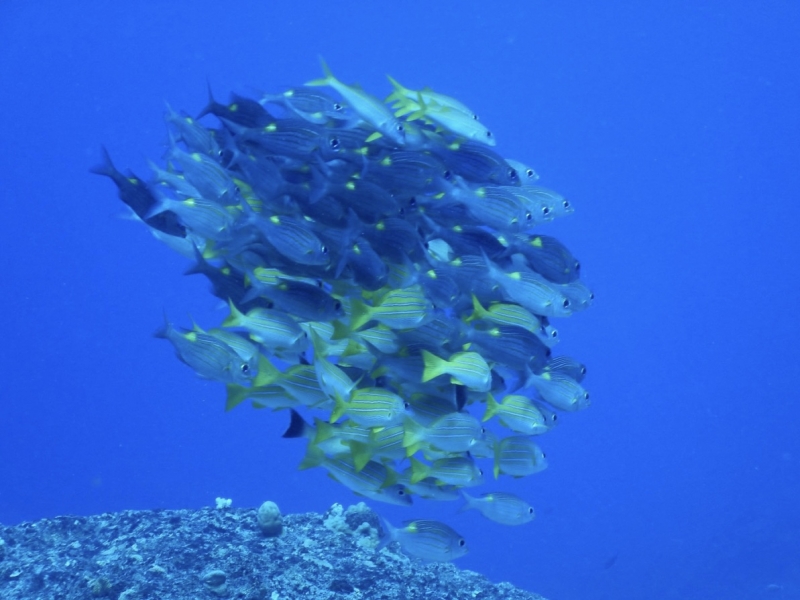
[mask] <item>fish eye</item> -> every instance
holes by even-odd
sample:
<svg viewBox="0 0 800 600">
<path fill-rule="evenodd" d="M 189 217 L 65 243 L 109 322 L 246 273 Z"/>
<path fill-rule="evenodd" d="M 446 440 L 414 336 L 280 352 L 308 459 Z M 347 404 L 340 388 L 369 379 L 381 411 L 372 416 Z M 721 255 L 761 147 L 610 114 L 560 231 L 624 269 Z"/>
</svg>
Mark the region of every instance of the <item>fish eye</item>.
<svg viewBox="0 0 800 600">
<path fill-rule="evenodd" d="M 543 451 L 542 454 L 542 458 L 546 458 L 546 455 Z"/>
<path fill-rule="evenodd" d="M 444 179 L 450 181 L 452 178 L 452 173 L 450 170 L 446 170 L 443 175 Z"/>
<path fill-rule="evenodd" d="M 557 330 L 552 330 L 551 336 L 552 338 L 556 338 L 558 337 L 558 333 Z"/>
<path fill-rule="evenodd" d="M 466 542 L 463 538 L 458 540 L 460 541 L 458 542 L 460 547 L 464 547 L 466 544 Z"/>
<path fill-rule="evenodd" d="M 342 309 L 342 305 L 340 301 L 336 301 L 334 304 L 334 307 L 335 311 L 339 311 Z"/>
<path fill-rule="evenodd" d="M 574 267 L 575 271 L 580 271 L 581 266 L 580 262 L 576 262 Z"/>
<path fill-rule="evenodd" d="M 399 496 L 404 496 L 405 494 L 405 490 L 401 488 L 397 492 Z"/>
<path fill-rule="evenodd" d="M 584 399 L 587 400 L 588 400 L 590 395 L 589 392 L 585 392 L 584 395 Z"/>
<path fill-rule="evenodd" d="M 492 138 L 493 136 L 492 132 L 491 131 L 487 131 L 486 133 L 486 137 L 488 138 Z"/>
<path fill-rule="evenodd" d="M 595 296 L 593 292 L 591 292 L 589 296 L 590 300 L 594 300 L 595 298 Z"/>
<path fill-rule="evenodd" d="M 569 209 L 570 208 L 570 204 L 568 200 L 565 199 L 563 202 L 563 206 L 565 209 Z"/>
<path fill-rule="evenodd" d="M 528 514 L 534 514 L 534 510 L 531 506 L 528 510 Z"/>
<path fill-rule="evenodd" d="M 526 221 L 530 222 L 532 219 L 532 213 L 530 212 L 526 212 L 525 217 L 526 217 Z"/>
<path fill-rule="evenodd" d="M 547 348 L 545 351 L 545 355 L 548 359 L 552 354 L 552 352 L 550 348 Z"/>
<path fill-rule="evenodd" d="M 570 300 L 565 298 L 562 305 L 563 305 L 563 308 L 568 308 L 570 305 Z"/>
<path fill-rule="evenodd" d="M 322 254 L 325 255 L 329 254 L 328 253 L 328 248 L 324 245 L 322 245 L 320 249 Z"/>
<path fill-rule="evenodd" d="M 334 150 L 338 150 L 340 147 L 340 142 L 338 138 L 331 138 L 329 142 L 330 147 Z"/>
<path fill-rule="evenodd" d="M 409 206 L 413 208 L 414 208 L 417 206 L 417 202 L 415 197 L 412 197 L 409 201 Z"/>
<path fill-rule="evenodd" d="M 411 408 L 411 407 L 410 403 L 406 402 L 404 402 L 404 408 L 407 410 Z"/>
<path fill-rule="evenodd" d="M 512 168 L 509 168 L 508 173 L 509 180 L 513 181 L 517 181 L 519 178 L 518 174 L 516 170 Z"/>
<path fill-rule="evenodd" d="M 477 114 L 473 114 L 472 116 L 473 120 L 478 121 L 479 119 L 479 118 Z"/>
<path fill-rule="evenodd" d="M 404 132 L 404 126 L 400 123 L 398 123 L 396 127 L 396 131 L 400 133 Z"/>
<path fill-rule="evenodd" d="M 245 363 L 243 363 L 240 367 L 241 372 L 246 375 L 249 374 L 250 370 L 249 365 Z"/>
<path fill-rule="evenodd" d="M 336 111 L 342 111 L 344 107 L 339 103 L 334 103 L 333 105 L 333 109 Z"/>
<path fill-rule="evenodd" d="M 549 215 L 550 211 L 550 208 L 546 206 L 542 208 L 542 214 L 545 216 Z"/>
<path fill-rule="evenodd" d="M 534 171 L 531 169 L 526 169 L 526 176 L 529 178 L 533 178 L 534 176 Z"/>
<path fill-rule="evenodd" d="M 479 468 L 478 469 L 479 476 L 483 476 L 484 472 L 483 469 Z"/>
</svg>

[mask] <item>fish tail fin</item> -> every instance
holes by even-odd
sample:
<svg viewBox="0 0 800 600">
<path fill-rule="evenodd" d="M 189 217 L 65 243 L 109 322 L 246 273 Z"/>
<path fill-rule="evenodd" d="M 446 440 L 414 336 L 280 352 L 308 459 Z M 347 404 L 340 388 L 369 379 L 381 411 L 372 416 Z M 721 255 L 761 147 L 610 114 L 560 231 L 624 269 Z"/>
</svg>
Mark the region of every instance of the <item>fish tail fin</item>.
<svg viewBox="0 0 800 600">
<path fill-rule="evenodd" d="M 273 384 L 280 378 L 281 373 L 267 358 L 260 354 L 259 353 L 258 362 L 258 373 L 253 382 L 253 387 L 261 387 Z"/>
<path fill-rule="evenodd" d="M 381 485 L 379 489 L 385 489 L 393 486 L 398 483 L 399 475 L 394 469 L 387 465 L 386 470 L 387 475 L 384 481 Z"/>
<path fill-rule="evenodd" d="M 210 82 L 211 81 L 207 81 L 207 85 L 208 101 L 207 105 L 197 115 L 196 119 L 199 119 L 208 114 L 212 114 L 215 109 L 220 104 L 215 100 Z"/>
<path fill-rule="evenodd" d="M 469 323 L 474 320 L 484 318 L 489 312 L 484 308 L 475 294 L 472 294 L 472 302 L 473 310 L 472 314 L 465 318 L 464 321 L 465 323 Z"/>
<path fill-rule="evenodd" d="M 372 319 L 373 309 L 374 308 L 359 300 L 353 299 L 350 306 L 350 331 L 356 331 Z"/>
<path fill-rule="evenodd" d="M 411 476 L 410 480 L 412 484 L 418 483 L 424 479 L 429 475 L 431 467 L 412 457 L 410 458 L 411 466 Z"/>
<path fill-rule="evenodd" d="M 404 431 L 402 444 L 406 451 L 406 456 L 409 457 L 413 456 L 419 449 L 424 435 L 424 427 L 411 419 L 404 419 Z"/>
<path fill-rule="evenodd" d="M 348 407 L 346 403 L 342 397 L 337 393 L 334 396 L 334 401 L 335 403 L 334 408 L 331 414 L 329 422 L 333 423 L 340 419 L 346 412 Z"/>
<path fill-rule="evenodd" d="M 305 84 L 307 86 L 326 86 L 335 81 L 337 81 L 323 57 L 319 56 L 320 63 L 323 70 L 324 76 L 323 78 L 315 79 Z"/>
<path fill-rule="evenodd" d="M 209 265 L 205 258 L 198 248 L 197 245 L 193 243 L 192 245 L 195 259 L 195 263 L 188 268 L 184 273 L 184 275 L 202 274 L 206 274 L 210 272 Z"/>
<path fill-rule="evenodd" d="M 448 365 L 447 361 L 425 350 L 421 350 L 421 355 L 423 359 L 424 368 L 422 376 L 422 383 L 427 382 L 445 373 Z"/>
<path fill-rule="evenodd" d="M 497 414 L 500 408 L 500 404 L 499 404 L 491 393 L 488 393 L 486 399 L 486 410 L 481 422 L 485 422 L 487 421 Z"/>
<path fill-rule="evenodd" d="M 406 95 L 408 90 L 393 78 L 389 75 L 387 75 L 387 78 L 393 87 L 393 91 L 384 101 L 384 103 L 398 102 L 404 104 L 406 100 Z"/>
<path fill-rule="evenodd" d="M 283 438 L 295 438 L 302 437 L 311 438 L 314 434 L 313 428 L 306 422 L 298 412 L 293 409 L 290 409 L 290 422 L 288 427 L 282 435 Z"/>
<path fill-rule="evenodd" d="M 139 215 L 142 220 L 146 222 L 155 217 L 170 210 L 170 202 L 176 202 L 179 206 L 181 201 L 177 200 L 171 200 L 165 196 L 159 194 L 155 196 L 155 201 L 146 211 L 144 215 Z"/>
<path fill-rule="evenodd" d="M 306 453 L 299 466 L 299 470 L 304 470 L 320 466 L 323 462 L 325 458 L 324 452 L 318 448 L 311 441 L 307 447 Z"/>
<path fill-rule="evenodd" d="M 103 158 L 103 162 L 89 169 L 91 173 L 106 176 L 114 179 L 117 175 L 121 175 L 112 162 L 109 152 L 105 146 L 101 146 Z"/>
<path fill-rule="evenodd" d="M 230 314 L 222 323 L 222 327 L 237 327 L 243 324 L 243 322 L 245 315 L 238 309 L 230 298 L 228 300 L 229 304 Z"/>
<path fill-rule="evenodd" d="M 380 539 L 379 543 L 376 547 L 376 551 L 379 551 L 386 546 L 396 540 L 397 534 L 397 529 L 393 526 L 381 516 L 379 516 L 381 527 L 383 534 Z"/>
<path fill-rule="evenodd" d="M 351 455 L 356 472 L 360 472 L 372 458 L 373 454 L 369 445 L 361 442 L 353 441 L 349 444 Z"/>
<path fill-rule="evenodd" d="M 247 398 L 250 388 L 249 388 L 235 384 L 226 384 L 226 390 L 227 394 L 225 407 L 225 411 L 229 411 L 231 410 L 243 402 Z"/>
<path fill-rule="evenodd" d="M 164 321 L 162 326 L 157 329 L 153 334 L 155 338 L 169 339 L 169 335 L 175 330 L 167 315 L 165 310 L 163 316 Z"/>
<path fill-rule="evenodd" d="M 466 493 L 463 489 L 459 489 L 460 494 L 465 503 L 459 508 L 457 512 L 461 513 L 471 509 L 475 508 L 474 503 L 475 498 Z"/>
</svg>

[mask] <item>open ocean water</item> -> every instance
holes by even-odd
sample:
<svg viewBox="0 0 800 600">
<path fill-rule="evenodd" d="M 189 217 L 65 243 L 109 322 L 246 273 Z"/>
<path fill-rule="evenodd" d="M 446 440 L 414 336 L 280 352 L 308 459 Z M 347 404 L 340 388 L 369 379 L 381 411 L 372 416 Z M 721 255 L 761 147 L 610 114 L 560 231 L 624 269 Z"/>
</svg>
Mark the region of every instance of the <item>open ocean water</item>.
<svg viewBox="0 0 800 600">
<path fill-rule="evenodd" d="M 532 164 L 544 185 L 567 195 L 577 211 L 541 229 L 563 241 L 582 262 L 582 277 L 597 294 L 591 310 L 555 322 L 563 339 L 557 349 L 586 363 L 592 407 L 563 417 L 555 430 L 538 440 L 550 463 L 543 473 L 482 488 L 507 490 L 530 499 L 538 514 L 531 524 L 506 528 L 448 503 L 417 501 L 412 509 L 369 503 L 390 522 L 433 517 L 453 525 L 469 542 L 470 553 L 455 564 L 556 599 L 800 599 L 800 405 L 798 396 L 800 265 L 800 4 L 792 1 L 734 2 L 402 2 L 25 2 L 6 0 L 0 4 L 0 205 L 2 212 L 0 387 L 0 522 L 7 525 L 61 515 L 85 515 L 129 509 L 202 507 L 222 496 L 243 507 L 274 499 L 285 513 L 316 511 L 360 500 L 320 470 L 297 471 L 305 444 L 281 438 L 288 416 L 242 407 L 225 414 L 223 384 L 200 379 L 176 359 L 170 345 L 152 337 L 165 312 L 181 325 L 219 323 L 225 315 L 202 277 L 183 277 L 190 262 L 152 238 L 144 227 L 127 219 L 112 183 L 89 173 L 107 146 L 117 166 L 147 176 L 146 157 L 160 158 L 166 148 L 165 101 L 194 115 L 206 105 L 208 81 L 218 98 L 283 89 L 321 76 L 318 56 L 323 55 L 339 78 L 383 97 L 391 91 L 386 73 L 411 87 L 429 86 L 466 102 L 494 132 L 500 153 Z"/>
</svg>

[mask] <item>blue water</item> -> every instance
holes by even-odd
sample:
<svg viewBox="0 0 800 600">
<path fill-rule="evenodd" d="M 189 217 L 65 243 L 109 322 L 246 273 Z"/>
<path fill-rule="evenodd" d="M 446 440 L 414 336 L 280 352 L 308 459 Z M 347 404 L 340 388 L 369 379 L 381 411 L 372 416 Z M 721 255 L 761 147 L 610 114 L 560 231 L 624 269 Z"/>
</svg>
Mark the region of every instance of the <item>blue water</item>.
<svg viewBox="0 0 800 600">
<path fill-rule="evenodd" d="M 165 311 L 180 323 L 216 324 L 224 317 L 202 278 L 182 276 L 188 261 L 156 242 L 141 225 L 117 217 L 125 212 L 110 181 L 87 173 L 106 144 L 118 165 L 147 176 L 145 156 L 158 157 L 165 147 L 164 101 L 194 113 L 205 105 L 207 80 L 217 93 L 277 90 L 319 76 L 318 54 L 323 54 L 341 79 L 387 94 L 386 72 L 412 87 L 431 86 L 464 101 L 494 130 L 500 152 L 533 164 L 545 185 L 568 195 L 578 211 L 546 228 L 575 252 L 598 299 L 592 309 L 557 323 L 563 339 L 558 351 L 580 357 L 588 366 L 592 408 L 563 418 L 560 427 L 540 440 L 551 465 L 544 473 L 497 487 L 528 497 L 537 508 L 537 520 L 519 529 L 495 525 L 474 512 L 456 515 L 456 505 L 419 502 L 411 509 L 372 505 L 390 520 L 426 517 L 444 519 L 466 536 L 472 551 L 457 564 L 556 599 L 800 598 L 800 409 L 798 405 L 800 162 L 800 5 L 792 1 L 639 3 L 635 2 L 276 2 L 66 3 L 6 1 L 0 7 L 0 205 L 2 212 L 0 387 L 0 522 L 7 524 L 61 515 L 136 509 L 209 506 L 220 495 L 243 507 L 274 499 L 285 512 L 324 511 L 334 502 L 353 503 L 358 498 L 317 470 L 297 472 L 304 444 L 280 439 L 287 417 L 242 407 L 226 415 L 222 385 L 201 380 L 175 359 L 170 345 L 152 337 Z"/>
</svg>

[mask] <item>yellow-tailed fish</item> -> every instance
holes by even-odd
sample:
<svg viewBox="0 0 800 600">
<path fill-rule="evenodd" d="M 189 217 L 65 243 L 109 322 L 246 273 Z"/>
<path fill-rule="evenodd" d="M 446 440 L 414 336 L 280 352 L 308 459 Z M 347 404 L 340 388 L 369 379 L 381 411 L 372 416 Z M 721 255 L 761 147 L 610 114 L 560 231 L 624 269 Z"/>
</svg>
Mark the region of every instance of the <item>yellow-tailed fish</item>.
<svg viewBox="0 0 800 600">
<path fill-rule="evenodd" d="M 466 542 L 460 534 L 444 523 L 430 520 L 420 520 L 407 522 L 403 528 L 395 528 L 383 519 L 382 522 L 386 536 L 381 540 L 378 549 L 396 541 L 405 553 L 428 562 L 447 562 L 458 558 L 466 554 L 468 550 Z"/>
<path fill-rule="evenodd" d="M 546 417 L 538 407 L 532 403 L 530 399 L 522 395 L 506 395 L 499 404 L 490 392 L 486 399 L 486 410 L 482 421 L 487 421 L 496 415 L 501 424 L 518 433 L 530 435 L 538 435 L 547 432 L 551 427 Z"/>
<path fill-rule="evenodd" d="M 531 374 L 526 383 L 526 387 L 532 386 L 546 402 L 559 409 L 567 411 L 576 411 L 588 407 L 590 403 L 590 395 L 579 383 L 570 377 L 557 372 L 545 372 L 540 375 Z"/>
<path fill-rule="evenodd" d="M 353 390 L 347 401 L 339 395 L 335 395 L 335 405 L 330 418 L 331 423 L 345 416 L 358 424 L 367 427 L 387 427 L 400 423 L 406 411 L 406 403 L 401 397 L 386 389 L 374 387 L 366 387 Z"/>
<path fill-rule="evenodd" d="M 475 391 L 490 391 L 492 380 L 491 369 L 482 356 L 474 352 L 458 352 L 450 356 L 447 360 L 439 357 L 423 349 L 421 353 L 425 367 L 422 378 L 423 383 L 442 375 L 450 375 L 453 383 L 464 385 Z"/>
<path fill-rule="evenodd" d="M 329 86 L 338 92 L 349 106 L 366 122 L 375 128 L 376 132 L 368 137 L 366 141 L 371 141 L 381 136 L 385 136 L 400 146 L 405 145 L 405 129 L 402 122 L 394 116 L 390 110 L 378 99 L 357 87 L 344 84 L 335 77 L 324 60 L 320 58 L 325 77 L 311 81 L 305 84 L 311 86 Z"/>
<path fill-rule="evenodd" d="M 535 516 L 535 512 L 532 506 L 524 500 L 512 494 L 500 492 L 483 494 L 479 497 L 474 497 L 461 490 L 461 495 L 466 502 L 460 511 L 475 509 L 488 519 L 501 524 L 510 525 L 520 525 L 530 522 Z"/>
<path fill-rule="evenodd" d="M 441 417 L 428 426 L 423 426 L 411 419 L 404 420 L 405 432 L 402 445 L 406 448 L 407 455 L 411 456 L 426 445 L 432 446 L 436 449 L 446 452 L 455 453 L 467 452 L 481 437 L 483 432 L 480 422 L 467 412 L 456 412 Z"/>
<path fill-rule="evenodd" d="M 498 442 L 495 448 L 494 467 L 493 472 L 496 479 L 501 473 L 515 477 L 524 477 L 542 471 L 548 466 L 545 455 L 539 447 L 527 436 L 513 436 L 502 439 Z"/>
</svg>

